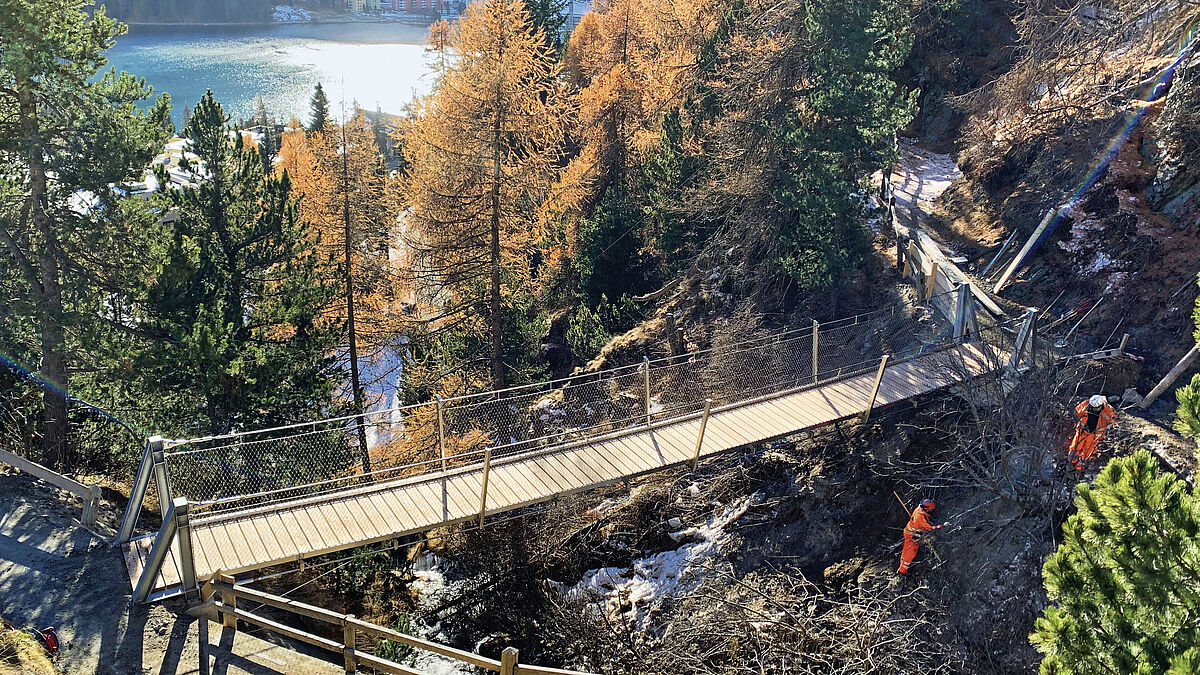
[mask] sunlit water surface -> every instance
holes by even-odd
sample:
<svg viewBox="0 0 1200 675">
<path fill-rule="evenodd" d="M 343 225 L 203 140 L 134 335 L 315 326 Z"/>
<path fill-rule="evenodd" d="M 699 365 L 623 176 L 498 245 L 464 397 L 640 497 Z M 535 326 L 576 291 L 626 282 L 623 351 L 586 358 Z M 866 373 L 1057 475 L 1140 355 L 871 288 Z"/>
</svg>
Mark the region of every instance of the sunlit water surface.
<svg viewBox="0 0 1200 675">
<path fill-rule="evenodd" d="M 337 24 L 245 26 L 133 26 L 108 52 L 110 66 L 144 77 L 157 93 L 170 92 L 174 105 L 173 117 L 178 126 L 184 104 L 191 106 L 210 88 L 234 120 L 250 116 L 255 97 L 262 95 L 271 114 L 282 121 L 294 116 L 307 123 L 311 93 L 318 80 L 323 84 L 331 103 L 331 111 L 336 118 L 343 99 L 348 111 L 356 100 L 364 109 L 400 113 L 415 96 L 429 92 L 431 58 L 424 52 L 425 27 L 408 24 Z"/>
</svg>

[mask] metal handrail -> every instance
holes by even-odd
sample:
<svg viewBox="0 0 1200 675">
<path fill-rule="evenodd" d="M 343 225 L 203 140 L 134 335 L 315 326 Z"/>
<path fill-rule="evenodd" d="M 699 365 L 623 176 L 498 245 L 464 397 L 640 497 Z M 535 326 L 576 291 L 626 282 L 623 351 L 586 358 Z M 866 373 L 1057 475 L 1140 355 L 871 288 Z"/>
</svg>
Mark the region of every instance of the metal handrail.
<svg viewBox="0 0 1200 675">
<path fill-rule="evenodd" d="M 644 362 L 595 371 L 575 373 L 562 378 L 482 392 L 442 398 L 443 405 L 476 399 L 493 401 L 513 392 L 523 391 L 552 390 L 561 385 L 577 383 L 582 380 L 605 379 L 638 371 L 644 367 Z M 366 417 L 377 417 L 433 405 L 433 401 L 422 401 L 401 406 L 315 421 L 301 422 L 280 426 L 184 439 L 167 441 L 167 449 L 200 443 L 239 438 L 252 434 L 265 434 L 296 429 L 311 428 L 318 424 L 326 424 L 350 421 Z M 760 346 L 773 340 L 796 338 L 811 335 L 812 327 L 808 326 L 725 345 L 723 349 L 752 345 Z M 857 324 L 866 318 L 898 310 L 895 305 L 819 324 L 822 330 Z M 651 363 L 660 363 L 666 361 L 678 361 L 710 353 L 717 348 L 710 347 L 673 356 L 651 359 Z M 954 292 L 946 292 L 932 297 L 951 296 Z M 173 450 L 168 454 L 183 454 L 188 451 Z"/>
</svg>

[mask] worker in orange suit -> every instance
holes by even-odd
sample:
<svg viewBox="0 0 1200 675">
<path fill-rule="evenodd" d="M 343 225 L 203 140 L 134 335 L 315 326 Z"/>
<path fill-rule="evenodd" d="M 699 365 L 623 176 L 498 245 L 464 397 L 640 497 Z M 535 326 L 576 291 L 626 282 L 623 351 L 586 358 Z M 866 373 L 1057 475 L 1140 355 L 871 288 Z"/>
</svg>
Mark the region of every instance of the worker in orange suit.
<svg viewBox="0 0 1200 675">
<path fill-rule="evenodd" d="M 1075 434 L 1068 448 L 1068 458 L 1077 470 L 1083 470 L 1085 461 L 1095 456 L 1100 440 L 1104 437 L 1107 427 L 1116 421 L 1116 412 L 1103 395 L 1097 394 L 1075 407 L 1078 420 Z"/>
<path fill-rule="evenodd" d="M 925 532 L 941 529 L 948 523 L 934 525 L 930 523 L 936 503 L 930 499 L 924 499 L 918 507 L 911 512 L 909 521 L 904 530 L 904 540 L 898 573 L 906 574 L 918 550 L 920 540 Z"/>
</svg>

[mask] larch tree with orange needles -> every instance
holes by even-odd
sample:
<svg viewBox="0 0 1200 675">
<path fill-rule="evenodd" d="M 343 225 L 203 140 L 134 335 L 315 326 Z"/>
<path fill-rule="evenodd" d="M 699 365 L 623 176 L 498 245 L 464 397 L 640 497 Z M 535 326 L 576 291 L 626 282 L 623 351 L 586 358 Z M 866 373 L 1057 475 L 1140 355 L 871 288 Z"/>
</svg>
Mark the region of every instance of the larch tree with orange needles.
<svg viewBox="0 0 1200 675">
<path fill-rule="evenodd" d="M 566 107 L 557 86 L 558 65 L 543 36 L 533 26 L 529 12 L 521 0 L 481 0 L 470 5 L 459 20 L 455 40 L 455 57 L 404 131 L 405 153 L 412 165 L 400 188 L 405 202 L 410 206 L 404 236 L 417 284 L 436 290 L 442 320 L 458 317 L 475 322 L 482 314 L 486 327 L 492 385 L 497 388 L 505 386 L 505 370 L 502 325 L 506 294 L 529 286 L 542 235 L 538 212 L 556 175 Z"/>
</svg>

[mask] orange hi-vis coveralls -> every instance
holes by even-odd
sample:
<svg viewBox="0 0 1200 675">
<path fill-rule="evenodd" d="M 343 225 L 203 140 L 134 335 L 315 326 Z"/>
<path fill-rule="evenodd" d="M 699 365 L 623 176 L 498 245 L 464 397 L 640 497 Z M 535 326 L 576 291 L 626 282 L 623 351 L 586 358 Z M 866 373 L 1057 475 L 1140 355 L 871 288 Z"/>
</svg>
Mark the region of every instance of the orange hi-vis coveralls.
<svg viewBox="0 0 1200 675">
<path fill-rule="evenodd" d="M 944 525 L 932 525 L 929 521 L 930 515 L 923 507 L 919 506 L 912 511 L 910 519 L 904 530 L 904 540 L 898 572 L 905 575 L 919 548 L 919 542 L 924 532 L 941 529 Z"/>
<path fill-rule="evenodd" d="M 1068 458 L 1079 471 L 1083 469 L 1083 461 L 1091 459 L 1096 454 L 1100 440 L 1104 437 L 1106 428 L 1116 420 L 1116 410 L 1107 402 L 1098 413 L 1092 412 L 1089 407 L 1088 401 L 1083 401 L 1076 408 L 1076 413 L 1079 418 L 1074 436 L 1068 448 Z"/>
</svg>

